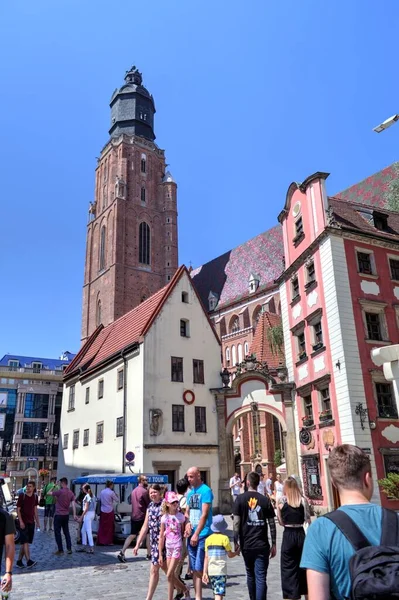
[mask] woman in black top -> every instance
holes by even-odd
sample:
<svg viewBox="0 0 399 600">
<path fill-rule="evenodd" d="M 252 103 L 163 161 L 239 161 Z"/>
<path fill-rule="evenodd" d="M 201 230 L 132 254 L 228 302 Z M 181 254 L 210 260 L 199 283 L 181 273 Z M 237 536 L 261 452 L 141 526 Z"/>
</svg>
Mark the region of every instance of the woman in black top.
<svg viewBox="0 0 399 600">
<path fill-rule="evenodd" d="M 284 528 L 281 552 L 281 573 L 282 591 L 284 600 L 299 600 L 303 594 L 307 598 L 306 570 L 300 568 L 300 564 L 303 547 L 305 539 L 304 523 L 310 523 L 309 509 L 307 501 L 302 495 L 295 477 L 289 477 L 284 483 L 283 495 L 279 500 L 277 506 L 278 521 Z"/>
</svg>

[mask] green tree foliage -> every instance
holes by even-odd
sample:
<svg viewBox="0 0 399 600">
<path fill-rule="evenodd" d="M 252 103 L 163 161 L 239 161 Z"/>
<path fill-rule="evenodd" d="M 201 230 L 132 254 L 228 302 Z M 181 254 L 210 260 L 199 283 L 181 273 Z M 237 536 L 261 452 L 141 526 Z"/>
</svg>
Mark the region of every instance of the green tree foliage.
<svg viewBox="0 0 399 600">
<path fill-rule="evenodd" d="M 399 500 L 399 473 L 388 473 L 387 477 L 377 481 L 381 489 L 389 498 L 393 498 Z"/>
<path fill-rule="evenodd" d="M 276 467 L 280 466 L 282 463 L 282 456 L 281 449 L 280 451 L 279 449 L 275 451 L 274 456 L 274 463 Z"/>
<path fill-rule="evenodd" d="M 284 339 L 283 330 L 282 323 L 272 327 L 267 330 L 267 337 L 272 353 L 275 355 L 283 354 Z"/>
</svg>

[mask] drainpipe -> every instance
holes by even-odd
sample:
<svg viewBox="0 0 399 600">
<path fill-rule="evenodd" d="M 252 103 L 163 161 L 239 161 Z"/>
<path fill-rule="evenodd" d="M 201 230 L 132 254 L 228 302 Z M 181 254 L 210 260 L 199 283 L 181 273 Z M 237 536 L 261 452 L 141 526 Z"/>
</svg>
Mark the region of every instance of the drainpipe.
<svg viewBox="0 0 399 600">
<path fill-rule="evenodd" d="M 124 369 L 123 392 L 123 429 L 122 452 L 122 473 L 126 473 L 126 461 L 125 457 L 126 453 L 127 435 L 127 383 L 128 367 L 128 363 L 125 356 L 122 351 L 121 355 L 123 359 Z"/>
</svg>

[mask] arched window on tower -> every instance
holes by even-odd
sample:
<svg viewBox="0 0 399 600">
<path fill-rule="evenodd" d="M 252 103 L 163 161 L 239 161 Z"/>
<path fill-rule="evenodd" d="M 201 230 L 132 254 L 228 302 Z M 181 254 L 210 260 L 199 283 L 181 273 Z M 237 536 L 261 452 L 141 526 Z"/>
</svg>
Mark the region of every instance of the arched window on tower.
<svg viewBox="0 0 399 600">
<path fill-rule="evenodd" d="M 98 327 L 102 322 L 102 312 L 101 301 L 102 300 L 98 299 L 96 310 L 96 326 Z"/>
<path fill-rule="evenodd" d="M 146 156 L 147 155 L 143 154 L 141 156 L 141 171 L 142 173 L 146 173 Z"/>
<path fill-rule="evenodd" d="M 141 264 L 150 265 L 150 228 L 148 224 L 144 222 L 142 222 L 139 227 L 139 261 Z"/>
<path fill-rule="evenodd" d="M 100 238 L 99 262 L 99 271 L 101 271 L 105 269 L 106 246 L 106 228 L 104 225 L 101 229 Z"/>
<path fill-rule="evenodd" d="M 141 188 L 141 201 L 145 203 L 146 201 L 146 190 L 144 186 L 142 187 Z"/>
</svg>

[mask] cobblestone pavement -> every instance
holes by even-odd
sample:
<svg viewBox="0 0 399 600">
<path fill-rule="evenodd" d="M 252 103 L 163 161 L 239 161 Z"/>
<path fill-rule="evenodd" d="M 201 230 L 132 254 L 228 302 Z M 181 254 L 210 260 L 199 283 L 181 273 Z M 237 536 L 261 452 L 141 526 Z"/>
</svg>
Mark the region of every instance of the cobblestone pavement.
<svg viewBox="0 0 399 600">
<path fill-rule="evenodd" d="M 133 558 L 131 550 L 127 551 L 127 564 L 121 564 L 115 559 L 120 546 L 96 547 L 94 555 L 74 552 L 79 546 L 73 545 L 73 555 L 53 556 L 56 548 L 53 532 L 36 532 L 31 551 L 32 558 L 39 563 L 31 570 L 14 568 L 12 600 L 60 600 L 72 598 L 76 600 L 95 600 L 113 598 L 120 600 L 145 600 L 147 588 L 150 564 L 145 560 L 146 550 L 141 550 L 137 558 Z M 228 586 L 226 599 L 243 600 L 248 598 L 246 584 L 244 563 L 240 556 L 228 561 Z M 270 563 L 268 574 L 268 600 L 282 600 L 281 591 L 278 554 Z M 161 573 L 159 585 L 153 600 L 165 600 L 167 588 L 165 576 Z M 206 587 L 203 594 L 203 600 L 211 600 L 213 596 L 210 588 Z M 70 526 L 73 542 L 76 538 L 75 524 L 71 519 Z M 281 544 L 281 528 L 277 524 L 278 536 L 278 549 Z M 231 519 L 226 517 L 230 525 L 228 535 L 232 538 Z"/>
</svg>

